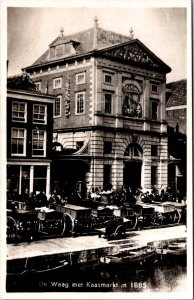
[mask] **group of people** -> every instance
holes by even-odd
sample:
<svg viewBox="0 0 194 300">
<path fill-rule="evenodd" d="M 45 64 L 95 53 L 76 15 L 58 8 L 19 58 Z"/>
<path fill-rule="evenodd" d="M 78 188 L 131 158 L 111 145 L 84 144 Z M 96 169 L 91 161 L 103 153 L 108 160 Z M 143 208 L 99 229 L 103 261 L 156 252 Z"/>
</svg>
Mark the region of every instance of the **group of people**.
<svg viewBox="0 0 194 300">
<path fill-rule="evenodd" d="M 138 200 L 149 203 L 153 201 L 158 202 L 164 202 L 168 201 L 177 202 L 181 202 L 181 198 L 180 194 L 178 190 L 174 191 L 173 191 L 169 188 L 165 189 L 161 188 L 162 189 L 158 190 L 154 188 L 150 191 L 141 189 L 141 188 L 132 189 L 131 187 L 125 188 L 125 187 L 120 189 L 114 190 L 112 188 L 106 191 L 96 188 L 92 188 L 91 192 L 89 194 L 89 200 L 92 200 L 100 202 L 104 202 L 108 204 L 118 205 L 119 206 L 127 204 L 131 205 L 135 204 Z"/>
<path fill-rule="evenodd" d="M 43 190 L 36 192 L 28 193 L 28 190 L 26 190 L 20 195 L 19 195 L 15 193 L 9 193 L 7 196 L 8 203 L 12 202 L 13 204 L 17 206 L 17 203 L 21 203 L 25 204 L 25 207 L 29 209 L 32 209 L 40 207 L 48 207 L 49 205 L 49 200 L 47 196 Z"/>
<path fill-rule="evenodd" d="M 172 193 L 169 189 L 162 189 L 159 191 L 153 188 L 151 191 L 145 191 L 139 188 L 132 190 L 130 187 L 126 188 L 122 188 L 115 190 L 110 185 L 110 188 L 105 190 L 97 188 L 93 188 L 87 193 L 87 197 L 83 198 L 79 193 L 71 195 L 73 196 L 67 197 L 64 193 L 64 195 L 55 189 L 50 195 L 46 195 L 43 190 L 36 192 L 30 193 L 30 195 L 26 189 L 20 196 L 15 194 L 8 194 L 7 199 L 11 200 L 25 203 L 29 209 L 33 209 L 37 207 L 54 207 L 53 203 L 54 204 L 59 204 L 64 205 L 68 203 L 80 205 L 87 202 L 98 202 L 104 204 L 121 206 L 126 205 L 131 205 L 135 204 L 139 200 L 149 203 L 153 201 L 160 202 L 170 201 L 174 201 L 181 202 L 180 194 L 176 190 L 176 193 Z"/>
</svg>

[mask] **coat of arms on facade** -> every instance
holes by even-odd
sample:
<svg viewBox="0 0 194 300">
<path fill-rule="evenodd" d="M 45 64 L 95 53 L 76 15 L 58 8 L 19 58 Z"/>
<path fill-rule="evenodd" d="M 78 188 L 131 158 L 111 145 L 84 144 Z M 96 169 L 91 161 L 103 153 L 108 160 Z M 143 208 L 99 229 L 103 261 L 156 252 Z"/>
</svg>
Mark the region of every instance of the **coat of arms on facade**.
<svg viewBox="0 0 194 300">
<path fill-rule="evenodd" d="M 135 85 L 131 84 L 123 84 L 123 90 L 122 88 L 123 96 L 123 101 L 122 114 L 125 116 L 140 118 L 142 118 L 142 106 L 140 102 L 140 92 L 138 88 Z"/>
</svg>

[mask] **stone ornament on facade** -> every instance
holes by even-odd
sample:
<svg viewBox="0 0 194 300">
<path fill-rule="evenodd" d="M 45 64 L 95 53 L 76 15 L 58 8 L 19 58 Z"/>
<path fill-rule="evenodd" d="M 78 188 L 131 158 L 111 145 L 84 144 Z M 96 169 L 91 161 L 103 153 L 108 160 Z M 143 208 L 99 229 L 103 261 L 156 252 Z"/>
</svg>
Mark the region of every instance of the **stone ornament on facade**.
<svg viewBox="0 0 194 300">
<path fill-rule="evenodd" d="M 123 46 L 113 50 L 109 50 L 104 53 L 105 55 L 119 58 L 131 61 L 131 62 L 149 67 L 151 67 L 155 69 L 159 69 L 159 65 L 152 59 L 148 53 L 142 50 L 138 44 L 129 44 L 124 46 Z"/>
<path fill-rule="evenodd" d="M 65 116 L 68 117 L 69 117 L 70 113 L 70 78 L 68 74 L 67 79 L 65 86 L 65 97 L 64 95 L 65 99 Z"/>
<path fill-rule="evenodd" d="M 135 85 L 131 84 L 123 84 L 123 90 L 122 88 L 123 94 L 123 103 L 122 114 L 125 116 L 140 118 L 142 118 L 142 107 L 140 101 L 140 93 L 138 89 Z"/>
</svg>

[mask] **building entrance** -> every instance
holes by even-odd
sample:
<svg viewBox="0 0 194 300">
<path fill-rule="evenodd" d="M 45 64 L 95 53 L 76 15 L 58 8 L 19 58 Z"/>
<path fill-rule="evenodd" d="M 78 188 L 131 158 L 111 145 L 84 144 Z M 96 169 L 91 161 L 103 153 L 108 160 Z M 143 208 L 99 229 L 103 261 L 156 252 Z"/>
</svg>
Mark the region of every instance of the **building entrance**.
<svg viewBox="0 0 194 300">
<path fill-rule="evenodd" d="M 128 189 L 130 187 L 134 192 L 136 189 L 141 187 L 141 174 L 142 164 L 141 160 L 140 162 L 135 161 L 137 162 L 124 162 L 123 177 L 123 183 L 124 187 Z"/>
<path fill-rule="evenodd" d="M 83 193 L 84 194 L 83 189 L 83 184 L 85 184 L 86 180 L 86 175 L 89 170 L 89 167 L 87 163 L 81 160 L 61 159 L 57 160 L 52 163 L 52 175 L 51 180 L 52 184 L 51 189 L 52 187 L 52 191 L 57 191 L 57 193 L 61 194 L 66 197 L 70 198 L 71 196 L 75 195 L 76 191 L 82 191 L 81 194 Z M 86 195 L 84 195 L 80 195 L 84 198 L 85 198 Z"/>
</svg>

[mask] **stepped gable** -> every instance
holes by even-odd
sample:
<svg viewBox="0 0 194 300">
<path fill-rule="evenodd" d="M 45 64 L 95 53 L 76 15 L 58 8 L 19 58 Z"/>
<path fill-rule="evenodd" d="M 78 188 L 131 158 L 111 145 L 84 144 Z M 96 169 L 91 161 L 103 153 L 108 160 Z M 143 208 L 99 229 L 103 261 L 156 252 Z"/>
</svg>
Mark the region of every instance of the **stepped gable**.
<svg viewBox="0 0 194 300">
<path fill-rule="evenodd" d="M 170 96 L 166 105 L 166 107 L 171 107 L 175 106 L 186 105 L 187 103 L 187 83 L 186 79 L 182 79 L 184 80 L 175 81 L 177 82 L 172 82 L 167 84 L 166 87 L 171 90 L 171 96 Z"/>
<path fill-rule="evenodd" d="M 36 86 L 34 83 L 26 73 L 24 73 L 22 74 L 10 77 L 8 77 L 7 82 L 7 87 L 8 89 L 17 90 L 21 90 L 33 92 L 37 93 L 41 93 L 41 92 Z"/>
</svg>

